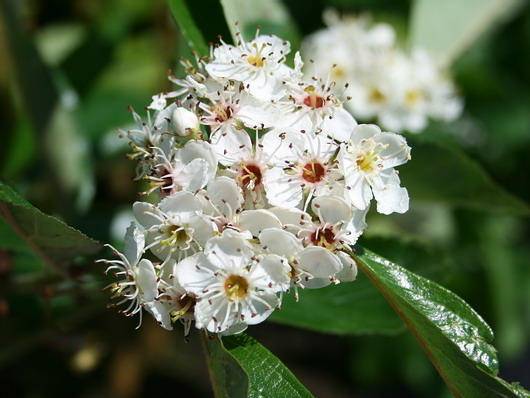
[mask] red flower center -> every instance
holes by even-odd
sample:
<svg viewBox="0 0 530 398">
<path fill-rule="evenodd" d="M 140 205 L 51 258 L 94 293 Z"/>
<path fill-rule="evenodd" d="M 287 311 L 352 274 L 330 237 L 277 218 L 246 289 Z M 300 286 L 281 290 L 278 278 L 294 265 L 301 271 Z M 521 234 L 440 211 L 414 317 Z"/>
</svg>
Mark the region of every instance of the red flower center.
<svg viewBox="0 0 530 398">
<path fill-rule="evenodd" d="M 251 190 L 255 190 L 257 186 L 261 185 L 262 179 L 262 173 L 261 168 L 257 165 L 252 163 L 242 164 L 240 175 L 239 178 L 240 184 L 243 188 Z"/>
<path fill-rule="evenodd" d="M 308 182 L 313 183 L 317 183 L 321 181 L 325 177 L 326 171 L 325 166 L 318 162 L 313 161 L 307 163 L 303 166 L 302 173 L 302 178 Z"/>
<path fill-rule="evenodd" d="M 332 227 L 319 227 L 310 235 L 310 239 L 311 243 L 317 246 L 328 247 L 335 245 L 336 239 L 335 234 Z"/>
<path fill-rule="evenodd" d="M 325 101 L 326 102 L 324 98 L 318 95 L 314 94 L 309 94 L 304 98 L 303 103 L 307 106 L 315 109 L 320 108 L 321 108 L 325 105 Z"/>
</svg>

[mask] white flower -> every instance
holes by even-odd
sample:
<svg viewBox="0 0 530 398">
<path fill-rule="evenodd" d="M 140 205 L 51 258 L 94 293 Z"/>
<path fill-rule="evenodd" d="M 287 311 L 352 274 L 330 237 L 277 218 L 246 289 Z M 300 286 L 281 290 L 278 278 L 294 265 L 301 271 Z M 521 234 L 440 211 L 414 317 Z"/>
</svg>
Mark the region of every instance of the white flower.
<svg viewBox="0 0 530 398">
<path fill-rule="evenodd" d="M 153 254 L 164 261 L 164 265 L 172 259 L 179 261 L 183 258 L 202 250 L 206 242 L 214 233 L 216 229 L 214 224 L 202 213 L 202 203 L 193 193 L 182 191 L 167 197 L 160 202 L 158 206 L 143 202 L 134 202 L 133 211 L 137 220 L 147 231 L 147 245 L 146 249 L 150 249 Z"/>
<path fill-rule="evenodd" d="M 175 130 L 178 136 L 188 136 L 200 132 L 199 127 L 199 121 L 195 113 L 183 107 L 177 107 L 172 114 L 172 120 L 175 126 Z"/>
<path fill-rule="evenodd" d="M 244 210 L 242 208 L 244 201 L 241 189 L 233 179 L 225 176 L 222 176 L 217 178 L 208 185 L 206 193 L 203 197 L 206 201 L 205 209 L 205 213 L 210 215 L 219 232 L 229 229 L 239 231 L 247 238 L 257 237 L 262 230 L 266 228 L 281 228 L 281 222 L 275 215 L 266 209 Z"/>
<path fill-rule="evenodd" d="M 343 269 L 342 264 L 338 258 L 328 250 L 319 246 L 314 246 L 304 247 L 301 239 L 297 238 L 294 234 L 283 229 L 275 228 L 267 228 L 262 231 L 259 236 L 259 240 L 262 247 L 265 252 L 272 253 L 286 259 L 289 267 L 281 266 L 274 267 L 264 266 L 271 277 L 274 281 L 285 289 L 291 284 L 305 288 L 320 288 L 336 281 L 336 274 Z"/>
<path fill-rule="evenodd" d="M 250 42 L 244 41 L 238 34 L 238 44 L 234 46 L 223 43 L 219 46 L 214 48 L 211 54 L 211 61 L 204 66 L 206 70 L 213 78 L 230 79 L 243 83 L 244 87 L 254 96 L 263 100 L 268 100 L 281 94 L 281 79 L 289 73 L 288 67 L 284 65 L 285 57 L 290 51 L 289 43 L 271 35 L 258 36 Z"/>
<path fill-rule="evenodd" d="M 167 93 L 162 93 L 152 96 L 152 101 L 148 108 L 149 109 L 157 111 L 161 111 L 165 109 L 167 105 L 167 99 L 175 98 L 177 96 L 177 92 L 171 92 Z"/>
<path fill-rule="evenodd" d="M 405 52 L 397 47 L 394 30 L 390 25 L 373 23 L 366 17 L 347 17 L 340 19 L 336 14 L 326 13 L 325 18 L 329 28 L 317 32 L 306 39 L 302 46 L 304 55 L 315 61 L 306 66 L 306 72 L 320 76 L 330 76 L 332 80 L 342 83 L 350 83 L 346 94 L 351 98 L 345 105 L 357 119 L 368 121 L 376 118 L 383 128 L 399 132 L 403 131 L 420 132 L 426 127 L 429 118 L 444 120 L 452 120 L 459 116 L 462 110 L 462 103 L 451 80 L 446 76 L 446 72 L 423 51 L 416 49 L 410 52 Z"/>
<path fill-rule="evenodd" d="M 211 179 L 213 179 L 217 170 L 217 160 L 210 144 L 205 141 L 190 140 L 182 148 L 174 149 L 169 157 L 160 149 L 156 155 L 156 159 L 160 162 L 152 167 L 156 174 L 148 177 L 151 186 L 148 192 L 151 192 L 159 188 L 164 195 L 171 194 L 182 190 L 195 192 L 205 187 Z"/>
<path fill-rule="evenodd" d="M 194 308 L 196 301 L 195 295 L 189 293 L 179 284 L 178 280 L 175 276 L 176 270 L 178 263 L 172 259 L 167 265 L 166 269 L 171 272 L 162 273 L 160 276 L 159 289 L 159 295 L 157 299 L 146 307 L 160 325 L 168 330 L 172 330 L 172 323 L 178 321 L 183 324 L 185 337 L 189 334 L 190 328 L 194 319 Z"/>
<path fill-rule="evenodd" d="M 331 252 L 342 264 L 342 269 L 334 276 L 341 281 L 351 281 L 355 279 L 357 272 L 356 264 L 348 253 L 352 251 L 350 246 L 354 245 L 366 227 L 365 221 L 367 210 L 358 210 L 350 206 L 343 198 L 336 196 L 321 196 L 314 199 L 311 204 L 312 212 L 318 217 L 318 221 L 312 221 L 310 215 L 297 209 L 273 208 L 269 210 L 278 217 L 284 228 L 300 238 L 305 246 L 319 246 Z"/>
<path fill-rule="evenodd" d="M 300 207 L 303 203 L 304 195 L 306 195 L 304 210 L 313 196 L 317 196 L 331 192 L 335 187 L 337 179 L 340 177 L 332 159 L 338 151 L 338 146 L 333 140 L 321 133 L 306 132 L 302 130 L 283 132 L 273 131 L 266 133 L 262 140 L 263 152 L 269 159 L 269 163 L 275 166 L 264 175 L 264 182 L 268 200 L 273 206 L 290 207 Z"/>
<path fill-rule="evenodd" d="M 270 255 L 259 258 L 255 256 L 249 243 L 237 232 L 227 229 L 220 236 L 209 240 L 203 253 L 199 253 L 183 260 L 176 266 L 175 271 L 177 278 L 185 290 L 197 296 L 197 302 L 195 308 L 195 324 L 197 328 L 216 333 L 231 334 L 243 331 L 247 325 L 257 324 L 265 320 L 279 304 L 279 299 L 276 293 L 278 289 L 274 285 L 272 280 L 264 270 L 261 263 L 278 263 L 283 260 L 278 256 Z"/>
<path fill-rule="evenodd" d="M 130 301 L 129 305 L 121 312 L 127 316 L 140 315 L 140 319 L 137 328 L 140 327 L 142 320 L 142 308 L 149 310 L 149 305 L 154 302 L 158 295 L 158 281 L 155 269 L 153 263 L 146 259 L 141 258 L 144 250 L 145 242 L 145 236 L 143 232 L 138 229 L 134 223 L 131 223 L 125 235 L 125 245 L 123 254 L 112 247 L 108 245 L 118 257 L 118 259 L 112 260 L 98 260 L 98 262 L 103 262 L 109 264 L 106 273 L 111 272 L 120 280 L 108 286 L 113 294 L 112 298 L 119 299 L 115 306 L 118 306 Z"/>
<path fill-rule="evenodd" d="M 156 111 L 152 117 L 148 111 L 146 120 L 144 120 L 131 108 L 130 110 L 136 123 L 135 127 L 126 131 L 121 131 L 121 134 L 129 139 L 129 143 L 133 151 L 130 157 L 139 161 L 137 169 L 137 177 L 140 178 L 150 173 L 156 153 L 161 151 L 169 156 L 174 144 L 173 131 L 173 126 L 171 122 L 171 115 L 176 106 L 175 104 L 171 104 L 166 108 L 160 111 Z"/>
<path fill-rule="evenodd" d="M 305 82 L 298 77 L 295 72 L 293 79 L 286 79 L 285 83 L 287 88 L 288 102 L 282 102 L 284 109 L 285 116 L 282 122 L 282 127 L 291 127 L 295 129 L 311 131 L 317 129 L 336 140 L 341 141 L 346 141 L 357 123 L 351 114 L 344 109 L 342 102 L 336 95 L 335 82 L 328 80 L 325 82 L 315 76 L 310 83 Z M 297 69 L 301 68 L 303 64 L 297 52 Z"/>
<path fill-rule="evenodd" d="M 212 145 L 218 157 L 220 163 L 227 168 L 223 172 L 235 180 L 242 191 L 245 203 L 245 207 L 249 208 L 256 207 L 264 207 L 265 203 L 264 181 L 264 177 L 269 167 L 268 162 L 268 158 L 264 154 L 256 133 L 257 144 L 253 145 L 249 135 L 244 129 L 229 133 L 224 133 L 215 134 L 211 137 Z"/>
<path fill-rule="evenodd" d="M 201 123 L 210 126 L 212 144 L 218 140 L 220 135 L 234 134 L 238 134 L 244 131 L 244 127 L 255 129 L 261 129 L 270 127 L 274 118 L 275 111 L 271 105 L 261 102 L 240 89 L 227 84 L 223 89 L 208 95 L 197 106 L 205 113 L 201 118 Z"/>
<path fill-rule="evenodd" d="M 372 198 L 375 197 L 377 204 L 377 211 L 383 214 L 389 214 L 393 212 L 403 213 L 408 210 L 409 200 L 407 190 L 401 187 L 398 174 L 394 167 L 404 164 L 410 159 L 410 148 L 403 137 L 393 133 L 383 132 L 375 125 L 358 125 L 354 131 L 349 142 L 342 145 L 338 158 L 345 180 L 345 196 L 355 207 L 362 210 L 367 209 Z"/>
</svg>

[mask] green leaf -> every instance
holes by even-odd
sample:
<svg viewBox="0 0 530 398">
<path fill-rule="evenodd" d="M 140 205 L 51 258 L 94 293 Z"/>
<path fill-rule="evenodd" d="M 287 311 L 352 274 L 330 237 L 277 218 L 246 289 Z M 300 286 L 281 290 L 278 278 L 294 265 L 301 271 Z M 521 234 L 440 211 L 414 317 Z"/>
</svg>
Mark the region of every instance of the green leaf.
<svg viewBox="0 0 530 398">
<path fill-rule="evenodd" d="M 385 334 L 395 334 L 403 331 L 404 327 L 401 321 L 388 306 L 384 299 L 372 285 L 366 275 L 359 273 L 357 280 L 352 283 L 345 283 L 320 289 L 313 289 L 299 290 L 300 297 L 298 303 L 291 294 L 284 297 L 281 310 L 275 311 L 270 318 L 274 322 L 307 329 L 319 332 L 342 335 Z M 449 260 L 445 254 L 435 250 L 417 242 L 399 240 L 387 238 L 364 238 L 364 243 L 381 251 L 394 261 L 417 265 L 415 269 L 428 276 L 438 278 L 445 274 L 450 265 Z"/>
<path fill-rule="evenodd" d="M 495 348 L 490 344 L 494 338 L 491 329 L 475 311 L 459 297 L 437 284 L 413 273 L 361 247 L 357 247 L 354 257 L 359 267 L 366 275 L 404 322 L 409 330 L 415 337 L 455 397 L 511 397 L 524 396 L 524 389 L 516 385 L 512 385 L 497 377 L 498 365 Z"/>
<path fill-rule="evenodd" d="M 509 193 L 492 179 L 477 162 L 471 159 L 459 148 L 446 142 L 437 142 L 428 138 L 417 136 L 409 136 L 407 139 L 412 148 L 412 161 L 400 169 L 400 176 L 404 185 L 409 191 L 412 201 L 419 200 L 448 204 L 454 206 L 471 208 L 499 213 L 506 213 L 516 215 L 528 215 L 530 211 L 529 207 L 523 202 Z"/>
<path fill-rule="evenodd" d="M 207 56 L 209 53 L 209 49 L 201 32 L 196 25 L 186 5 L 184 0 L 168 0 L 168 4 L 173 16 L 183 35 L 189 47 L 196 52 L 200 56 Z"/>
<path fill-rule="evenodd" d="M 282 38 L 290 41 L 294 49 L 298 48 L 300 40 L 299 34 L 295 24 L 288 11 L 281 0 L 269 0 L 265 2 L 260 0 L 221 0 L 225 17 L 234 42 L 237 42 L 236 33 L 238 28 L 237 23 L 245 39 L 249 39 L 253 38 L 258 28 L 262 34 L 274 34 Z"/>
<path fill-rule="evenodd" d="M 296 378 L 290 370 L 277 358 L 257 341 L 248 335 L 242 334 L 233 336 L 223 337 L 222 341 L 215 337 L 204 339 L 210 375 L 214 392 L 216 398 L 237 398 L 241 397 L 258 398 L 279 397 L 286 398 L 309 397 L 313 396 Z"/>
<path fill-rule="evenodd" d="M 89 255 L 98 251 L 100 247 L 99 243 L 61 221 L 40 211 L 20 196 L 10 187 L 0 182 L 0 216 L 10 227 L 27 245 L 45 264 L 53 268 L 57 272 L 67 276 L 65 267 L 73 258 L 83 255 Z"/>
<path fill-rule="evenodd" d="M 444 65 L 449 65 L 472 44 L 485 31 L 500 21 L 509 17 L 524 2 L 520 0 L 446 0 L 442 1 L 426 0 L 415 0 L 410 21 L 410 40 L 412 48 L 422 48 L 430 52 Z"/>
</svg>

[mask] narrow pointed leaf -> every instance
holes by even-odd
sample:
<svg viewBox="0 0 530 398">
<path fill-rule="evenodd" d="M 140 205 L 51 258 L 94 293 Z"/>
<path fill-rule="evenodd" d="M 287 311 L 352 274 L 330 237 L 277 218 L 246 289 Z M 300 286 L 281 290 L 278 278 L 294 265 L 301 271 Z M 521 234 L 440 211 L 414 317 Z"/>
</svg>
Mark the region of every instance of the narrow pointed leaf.
<svg viewBox="0 0 530 398">
<path fill-rule="evenodd" d="M 421 200 L 500 213 L 504 213 L 516 215 L 530 215 L 530 208 L 522 201 L 508 192 L 491 178 L 481 166 L 480 164 L 470 158 L 458 147 L 449 143 L 418 137 L 409 136 L 407 139 L 412 147 L 412 161 L 400 169 L 400 176 L 404 185 L 409 191 L 412 200 Z"/>
<path fill-rule="evenodd" d="M 248 335 L 241 334 L 236 336 L 223 337 L 222 341 L 217 338 L 205 339 L 206 351 L 211 380 L 216 398 L 237 398 L 241 397 L 258 398 L 271 398 L 275 397 L 292 398 L 312 397 L 313 395 L 300 383 L 289 369 L 277 358 L 257 341 Z"/>
<path fill-rule="evenodd" d="M 195 23 L 184 0 L 168 0 L 168 4 L 174 18 L 190 49 L 196 52 L 200 56 L 204 56 L 208 55 L 209 50 L 206 42 L 201 32 Z"/>
<path fill-rule="evenodd" d="M 54 217 L 43 213 L 24 199 L 8 186 L 0 182 L 0 216 L 11 229 L 12 233 L 16 233 L 38 257 L 42 259 L 44 263 L 52 267 L 58 272 L 65 274 L 65 265 L 77 256 L 93 254 L 98 251 L 100 247 L 99 243 Z"/>
<path fill-rule="evenodd" d="M 366 275 L 400 317 L 417 340 L 455 397 L 513 397 L 524 396 L 524 389 L 516 385 L 512 385 L 497 377 L 498 365 L 495 348 L 492 346 L 493 334 L 490 328 L 476 312 L 460 298 L 440 285 L 407 270 L 358 246 L 355 257 L 359 267 Z"/>
</svg>

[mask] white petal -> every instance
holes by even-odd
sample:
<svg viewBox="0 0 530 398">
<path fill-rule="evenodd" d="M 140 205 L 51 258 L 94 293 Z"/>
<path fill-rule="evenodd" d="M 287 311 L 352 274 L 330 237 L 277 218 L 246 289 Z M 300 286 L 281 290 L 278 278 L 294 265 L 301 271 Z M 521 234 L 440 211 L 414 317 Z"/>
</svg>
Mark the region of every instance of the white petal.
<svg viewBox="0 0 530 398">
<path fill-rule="evenodd" d="M 153 225 L 157 225 L 161 223 L 161 220 L 152 214 L 159 215 L 160 211 L 153 205 L 149 203 L 143 202 L 135 202 L 133 205 L 133 213 L 136 219 L 143 227 L 147 229 L 153 226 Z"/>
<path fill-rule="evenodd" d="M 250 244 L 243 237 L 240 233 L 229 229 L 225 229 L 221 236 L 209 239 L 204 250 L 206 256 L 211 263 L 218 268 L 232 271 L 236 271 L 241 269 L 248 265 L 253 254 Z"/>
<path fill-rule="evenodd" d="M 358 124 L 354 129 L 351 136 L 351 141 L 354 143 L 359 143 L 361 140 L 373 137 L 381 133 L 381 129 L 377 125 L 371 124 Z"/>
<path fill-rule="evenodd" d="M 271 314 L 278 305 L 279 301 L 278 297 L 275 294 L 271 293 L 269 294 L 260 294 L 259 296 L 260 300 L 253 300 L 251 299 L 255 312 L 247 305 L 243 307 L 241 313 L 244 317 L 244 322 L 250 325 L 254 325 L 262 322 L 266 320 Z M 261 300 L 263 300 L 268 304 L 266 305 L 264 304 Z"/>
<path fill-rule="evenodd" d="M 189 192 L 181 191 L 167 197 L 160 202 L 159 206 L 160 210 L 166 213 L 172 213 L 195 212 L 200 212 L 202 208 L 200 201 L 196 198 L 194 194 Z"/>
<path fill-rule="evenodd" d="M 226 128 L 220 127 L 210 138 L 213 149 L 220 163 L 226 166 L 230 166 L 247 158 L 251 157 L 252 151 L 252 143 L 250 137 L 244 129 L 238 130 L 231 126 L 227 126 Z"/>
<path fill-rule="evenodd" d="M 358 239 L 366 228 L 367 227 L 366 220 L 366 215 L 369 209 L 368 207 L 364 210 L 353 209 L 353 216 L 347 224 L 342 227 L 348 233 L 343 238 L 345 242 L 351 245 L 355 244 Z"/>
<path fill-rule="evenodd" d="M 135 265 L 139 262 L 144 250 L 145 244 L 145 236 L 144 232 L 139 230 L 135 223 L 133 221 L 127 229 L 126 233 L 125 238 L 124 254 L 128 261 L 131 266 Z"/>
<path fill-rule="evenodd" d="M 335 196 L 319 196 L 313 200 L 312 205 L 313 212 L 319 216 L 321 222 L 335 224 L 339 222 L 348 222 L 352 217 L 352 211 L 350 205 L 342 198 Z"/>
<path fill-rule="evenodd" d="M 327 116 L 323 121 L 321 126 L 322 130 L 325 134 L 330 136 L 339 141 L 343 142 L 347 142 L 350 138 L 354 129 L 357 124 L 355 120 L 351 114 L 343 108 L 341 107 L 336 109 L 335 109 L 331 117 Z"/>
<path fill-rule="evenodd" d="M 288 290 L 290 286 L 291 279 L 289 275 L 291 268 L 285 258 L 274 254 L 269 254 L 262 259 L 259 264 L 267 274 L 273 283 L 273 289 L 275 292 Z"/>
<path fill-rule="evenodd" d="M 363 210 L 368 208 L 371 200 L 373 196 L 371 187 L 369 183 L 361 172 L 355 171 L 345 176 L 346 188 L 344 192 L 346 196 L 356 208 Z"/>
<path fill-rule="evenodd" d="M 342 264 L 338 258 L 332 253 L 324 248 L 316 246 L 310 246 L 305 248 L 299 253 L 298 258 L 300 262 L 300 267 L 316 278 L 329 278 L 333 276 L 342 269 Z"/>
<path fill-rule="evenodd" d="M 197 253 L 184 259 L 175 265 L 173 272 L 173 275 L 177 280 L 180 286 L 188 292 L 199 295 L 208 285 L 217 282 L 213 275 L 214 266 L 208 262 L 203 253 Z"/>
<path fill-rule="evenodd" d="M 156 301 L 150 301 L 152 302 L 145 303 L 144 307 L 155 319 L 158 324 L 168 331 L 173 329 L 169 312 L 168 306 L 160 302 Z"/>
<path fill-rule="evenodd" d="M 267 251 L 290 259 L 303 249 L 301 241 L 293 234 L 284 230 L 275 228 L 264 229 L 259 236 L 260 243 Z"/>
<path fill-rule="evenodd" d="M 158 296 L 157 277 L 152 262 L 146 259 L 142 259 L 139 263 L 135 271 L 135 281 L 137 286 L 140 291 L 142 299 L 146 302 L 154 300 Z"/>
<path fill-rule="evenodd" d="M 267 199 L 271 205 L 283 207 L 297 207 L 302 202 L 303 190 L 299 179 L 287 174 L 281 168 L 274 168 L 266 171 L 264 175 L 263 182 L 265 187 Z"/>
<path fill-rule="evenodd" d="M 273 207 L 267 210 L 276 215 L 282 224 L 287 230 L 295 233 L 299 231 L 305 225 L 311 222 L 311 216 L 307 213 L 299 209 L 293 208 L 277 207 Z"/>
<path fill-rule="evenodd" d="M 239 217 L 239 225 L 242 230 L 246 230 L 250 231 L 253 236 L 258 237 L 262 230 L 269 228 L 281 228 L 281 222 L 274 214 L 267 210 L 263 209 L 257 210 L 247 210 L 242 212 Z"/>
<path fill-rule="evenodd" d="M 178 151 L 178 157 L 185 163 L 190 163 L 194 159 L 203 159 L 207 162 L 209 166 L 208 171 L 210 179 L 214 177 L 216 173 L 217 169 L 217 159 L 212 147 L 207 141 L 189 140 L 182 149 Z"/>
<path fill-rule="evenodd" d="M 212 221 L 206 217 L 202 215 L 196 215 L 191 218 L 189 222 L 189 226 L 193 228 L 193 238 L 202 248 L 206 244 L 207 240 L 213 236 L 217 229 Z"/>
<path fill-rule="evenodd" d="M 206 160 L 202 159 L 194 159 L 184 167 L 181 174 L 175 179 L 183 179 L 182 183 L 183 189 L 188 191 L 195 192 L 203 188 L 208 183 L 209 177 L 209 166 Z"/>
<path fill-rule="evenodd" d="M 207 188 L 207 194 L 214 206 L 227 218 L 232 218 L 241 207 L 243 203 L 243 197 L 240 188 L 234 180 L 228 177 L 222 176 L 212 181 Z"/>
<path fill-rule="evenodd" d="M 342 270 L 337 273 L 336 276 L 341 282 L 350 282 L 355 280 L 358 272 L 356 263 L 349 255 L 343 252 L 337 252 L 336 254 L 342 262 Z"/>
<path fill-rule="evenodd" d="M 406 163 L 410 158 L 410 147 L 408 146 L 404 137 L 400 135 L 392 133 L 381 133 L 376 139 L 376 141 L 386 146 L 385 149 L 381 151 L 379 155 L 383 158 L 383 165 L 385 169 L 395 167 Z"/>
<path fill-rule="evenodd" d="M 394 212 L 401 213 L 405 213 L 409 208 L 409 196 L 407 190 L 404 188 L 399 186 L 400 182 L 396 171 L 392 169 L 389 169 L 379 174 L 379 178 L 372 184 L 372 188 L 377 204 L 377 211 L 382 214 L 390 214 Z"/>
</svg>

